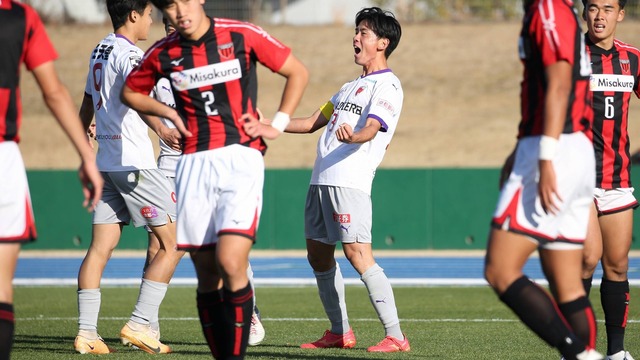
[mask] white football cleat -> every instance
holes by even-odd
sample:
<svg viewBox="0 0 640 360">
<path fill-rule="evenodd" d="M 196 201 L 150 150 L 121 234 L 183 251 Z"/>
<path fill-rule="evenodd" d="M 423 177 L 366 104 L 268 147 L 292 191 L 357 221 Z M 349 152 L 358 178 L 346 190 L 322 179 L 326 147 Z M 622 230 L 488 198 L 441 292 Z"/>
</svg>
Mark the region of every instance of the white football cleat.
<svg viewBox="0 0 640 360">
<path fill-rule="evenodd" d="M 629 352 L 623 350 L 621 351 L 611 355 L 606 356 L 606 360 L 634 360 L 634 359 L 630 354 Z"/>
<path fill-rule="evenodd" d="M 595 350 L 591 349 L 590 350 L 586 350 L 576 356 L 576 360 L 604 360 L 604 356 L 599 353 Z"/>
<path fill-rule="evenodd" d="M 250 332 L 248 342 L 248 346 L 256 346 L 260 344 L 264 340 L 265 336 L 265 330 L 257 314 L 255 312 L 252 314 L 251 321 Z"/>
</svg>

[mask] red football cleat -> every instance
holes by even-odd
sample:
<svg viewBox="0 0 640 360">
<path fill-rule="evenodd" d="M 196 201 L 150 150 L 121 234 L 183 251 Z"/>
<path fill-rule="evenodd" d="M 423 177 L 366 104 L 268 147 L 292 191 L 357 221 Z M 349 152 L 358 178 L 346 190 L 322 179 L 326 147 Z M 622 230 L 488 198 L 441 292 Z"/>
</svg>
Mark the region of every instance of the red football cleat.
<svg viewBox="0 0 640 360">
<path fill-rule="evenodd" d="M 376 345 L 370 347 L 366 350 L 369 352 L 406 352 L 410 351 L 410 345 L 408 340 L 405 335 L 404 340 L 400 340 L 394 337 L 388 336 Z"/>
<path fill-rule="evenodd" d="M 323 336 L 318 340 L 314 342 L 310 343 L 302 344 L 300 347 L 304 349 L 329 348 L 346 348 L 344 349 L 353 348 L 356 344 L 356 338 L 351 328 L 347 333 L 343 334 L 333 334 L 330 330 L 326 330 Z"/>
</svg>

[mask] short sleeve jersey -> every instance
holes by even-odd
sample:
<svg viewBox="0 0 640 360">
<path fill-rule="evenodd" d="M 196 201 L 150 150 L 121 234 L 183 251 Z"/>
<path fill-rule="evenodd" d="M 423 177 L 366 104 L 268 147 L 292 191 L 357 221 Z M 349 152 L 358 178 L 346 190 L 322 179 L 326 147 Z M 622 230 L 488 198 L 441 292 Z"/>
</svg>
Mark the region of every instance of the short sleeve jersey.
<svg viewBox="0 0 640 360">
<path fill-rule="evenodd" d="M 640 98 L 640 68 L 639 64 L 640 54 L 638 49 L 615 39 L 612 49 L 606 50 L 596 45 L 585 34 L 585 38 L 593 72 L 591 76 L 590 86 L 593 96 L 594 119 L 593 126 L 593 140 L 596 159 L 596 186 L 603 189 L 624 188 L 631 187 L 631 176 L 630 146 L 628 130 L 628 119 L 629 105 L 632 94 Z"/>
<path fill-rule="evenodd" d="M 19 88 L 20 80 L 20 67 L 23 62 L 29 71 L 47 62 L 57 59 L 57 54 L 51 42 L 46 33 L 44 26 L 36 12 L 30 6 L 13 1 L 3 0 L 0 3 L 0 135 L 0 142 L 7 141 L 19 142 L 19 129 L 21 125 L 22 107 Z"/>
<path fill-rule="evenodd" d="M 242 114 L 249 113 L 256 115 L 257 89 L 257 62 L 261 63 L 274 72 L 280 69 L 290 53 L 290 49 L 272 37 L 261 28 L 246 22 L 212 17 L 210 29 L 200 39 L 193 41 L 181 37 L 177 32 L 160 41 L 147 51 L 141 65 L 130 74 L 126 83 L 132 90 L 142 93 L 148 93 L 162 76 L 170 79 L 177 109 L 189 131 L 193 133 L 192 137 L 183 138 L 183 153 L 187 154 L 237 144 L 254 148 L 264 153 L 266 146 L 262 138 L 251 138 L 245 132 L 239 120 Z"/>
<path fill-rule="evenodd" d="M 169 177 L 175 177 L 175 172 L 181 152 L 174 150 L 170 147 L 161 139 L 159 139 L 160 152 L 158 158 L 158 168 L 162 170 L 165 175 Z M 171 107 L 175 108 L 175 103 L 170 82 L 167 78 L 161 78 L 157 83 L 153 91 L 153 96 L 159 101 Z M 175 125 L 169 120 L 162 118 L 163 123 L 170 128 L 175 128 Z"/>
<path fill-rule="evenodd" d="M 401 113 L 403 102 L 403 90 L 399 80 L 390 69 L 385 69 L 358 78 L 344 85 L 330 100 L 334 107 L 333 112 L 317 144 L 317 155 L 311 178 L 311 185 L 324 185 L 337 186 L 358 189 L 370 195 L 373 180 L 376 169 L 381 162 L 394 133 Z M 369 117 L 380 123 L 381 127 L 375 137 L 366 143 L 358 144 L 349 144 L 341 142 L 337 139 L 335 132 L 341 124 L 349 124 L 355 133 L 365 126 Z"/>
<path fill-rule="evenodd" d="M 153 169 L 157 167 L 152 143 L 148 135 L 148 127 L 140 117 L 138 113 L 121 102 L 120 95 L 127 76 L 134 67 L 138 65 L 144 53 L 125 37 L 112 33 L 107 36 L 96 46 L 91 55 L 85 93 L 91 95 L 94 107 L 96 122 L 96 139 L 99 145 L 97 156 L 97 164 L 100 171 L 126 171 L 138 169 Z"/>
<path fill-rule="evenodd" d="M 518 137 L 542 135 L 544 124 L 545 97 L 547 90 L 547 83 L 545 77 L 545 68 L 559 61 L 565 61 L 572 65 L 572 79 L 573 87 L 568 99 L 568 104 L 562 133 L 571 133 L 583 130 L 591 138 L 591 124 L 593 117 L 589 87 L 590 65 L 587 58 L 584 40 L 572 2 L 568 0 L 536 0 L 529 7 L 523 21 L 523 26 L 519 41 L 519 53 L 524 66 L 524 76 L 521 86 L 521 120 L 519 127 Z"/>
</svg>

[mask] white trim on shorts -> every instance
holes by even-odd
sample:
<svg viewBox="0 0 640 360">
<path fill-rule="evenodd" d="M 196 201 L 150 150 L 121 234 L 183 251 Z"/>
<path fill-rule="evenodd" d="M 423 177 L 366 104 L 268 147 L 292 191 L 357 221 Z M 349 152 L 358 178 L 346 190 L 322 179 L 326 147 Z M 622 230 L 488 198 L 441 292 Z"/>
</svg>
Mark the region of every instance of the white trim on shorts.
<svg viewBox="0 0 640 360">
<path fill-rule="evenodd" d="M 631 209 L 634 209 L 638 207 L 638 202 L 633 194 L 635 188 L 631 187 L 629 188 L 619 188 L 611 189 L 595 188 L 593 192 L 595 206 L 599 216 L 611 214 L 620 212 Z"/>
</svg>

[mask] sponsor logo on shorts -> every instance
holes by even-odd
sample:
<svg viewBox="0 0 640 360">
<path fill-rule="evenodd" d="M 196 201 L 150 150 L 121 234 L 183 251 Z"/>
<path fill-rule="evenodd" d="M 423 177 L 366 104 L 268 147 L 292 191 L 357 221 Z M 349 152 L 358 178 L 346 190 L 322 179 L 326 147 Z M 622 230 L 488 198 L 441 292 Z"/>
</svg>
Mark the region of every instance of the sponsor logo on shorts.
<svg viewBox="0 0 640 360">
<path fill-rule="evenodd" d="M 335 222 L 344 223 L 349 223 L 351 222 L 350 218 L 350 214 L 342 214 L 334 213 L 333 216 L 333 218 Z"/>
<path fill-rule="evenodd" d="M 146 206 L 140 209 L 140 211 L 141 215 L 145 218 L 149 219 L 156 218 L 158 217 L 158 213 L 156 208 L 153 206 Z"/>
<path fill-rule="evenodd" d="M 175 203 L 177 203 L 176 193 L 175 192 L 171 192 L 171 200 Z"/>
<path fill-rule="evenodd" d="M 340 227 L 340 229 L 345 231 L 348 235 L 349 234 L 349 230 L 351 226 L 348 226 L 348 227 L 344 225 L 341 224 Z"/>
</svg>

